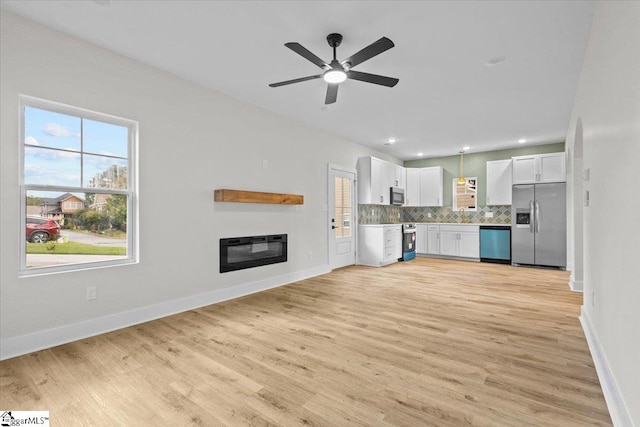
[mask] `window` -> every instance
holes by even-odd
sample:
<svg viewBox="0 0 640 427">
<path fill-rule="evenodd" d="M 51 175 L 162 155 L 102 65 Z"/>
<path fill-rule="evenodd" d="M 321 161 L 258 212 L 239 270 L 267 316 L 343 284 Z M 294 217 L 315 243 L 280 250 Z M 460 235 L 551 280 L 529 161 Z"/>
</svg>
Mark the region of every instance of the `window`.
<svg viewBox="0 0 640 427">
<path fill-rule="evenodd" d="M 477 177 L 466 177 L 464 183 L 458 182 L 458 178 L 453 178 L 453 212 L 462 210 L 465 211 L 477 211 Z"/>
<path fill-rule="evenodd" d="M 352 199 L 351 190 L 352 180 L 346 177 L 342 177 L 336 176 L 334 181 L 335 189 L 335 238 L 346 237 L 350 237 L 352 233 L 351 226 L 351 213 Z"/>
<path fill-rule="evenodd" d="M 27 275 L 137 262 L 137 199 L 136 172 L 137 122 L 30 97 L 21 97 L 21 167 L 22 229 L 27 231 L 21 241 L 21 275 Z"/>
</svg>

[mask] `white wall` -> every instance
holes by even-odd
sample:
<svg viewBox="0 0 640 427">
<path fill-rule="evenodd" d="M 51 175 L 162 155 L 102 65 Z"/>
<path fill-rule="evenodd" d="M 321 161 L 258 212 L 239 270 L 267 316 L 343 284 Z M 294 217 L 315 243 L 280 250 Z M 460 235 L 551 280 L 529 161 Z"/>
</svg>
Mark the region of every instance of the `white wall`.
<svg viewBox="0 0 640 427">
<path fill-rule="evenodd" d="M 582 122 L 584 151 L 583 167 L 590 169 L 590 180 L 582 182 L 583 189 L 590 191 L 590 206 L 583 209 L 584 213 L 584 291 L 583 324 L 588 337 L 592 339 L 591 347 L 612 416 L 618 425 L 640 425 L 640 260 L 640 221 L 636 218 L 640 208 L 640 180 L 638 176 L 638 165 L 640 161 L 640 2 L 601 2 L 597 7 L 567 137 L 567 146 L 573 147 L 578 119 Z M 577 174 L 582 172 L 576 168 L 571 172 Z"/>
<path fill-rule="evenodd" d="M 2 11 L 0 43 L 1 145 L 0 289 L 1 295 L 0 335 L 4 357 L 150 317 L 253 290 L 242 286 L 257 281 L 272 286 L 288 280 L 328 271 L 326 214 L 321 207 L 327 203 L 327 163 L 355 168 L 357 156 L 374 155 L 401 163 L 364 147 L 305 126 L 25 20 Z M 19 94 L 29 95 L 139 121 L 140 245 L 140 264 L 134 265 L 44 276 L 18 278 L 20 229 L 18 176 Z M 289 262 L 224 274 L 218 274 L 218 242 L 221 237 L 283 233 L 289 234 Z M 213 203 L 213 189 L 224 188 L 303 194 L 306 202 L 298 208 L 291 206 Z M 85 301 L 85 287 L 96 286 L 98 299 Z M 262 168 L 262 160 L 268 160 L 268 168 Z"/>
</svg>

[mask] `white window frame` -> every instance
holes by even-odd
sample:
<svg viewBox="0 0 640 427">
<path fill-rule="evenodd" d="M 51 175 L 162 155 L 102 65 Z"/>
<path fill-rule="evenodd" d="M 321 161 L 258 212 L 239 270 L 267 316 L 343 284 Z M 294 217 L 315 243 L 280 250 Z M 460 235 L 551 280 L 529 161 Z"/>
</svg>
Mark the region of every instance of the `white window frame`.
<svg viewBox="0 0 640 427">
<path fill-rule="evenodd" d="M 459 212 L 460 208 L 458 207 L 457 178 L 453 178 L 452 183 L 452 200 L 453 198 L 452 208 L 454 212 Z M 478 198 L 477 200 L 478 181 L 477 177 L 465 177 L 465 181 L 474 180 L 475 182 L 475 198 L 474 196 L 475 204 L 475 208 L 471 208 L 465 207 L 462 208 L 464 212 L 478 212 Z"/>
<path fill-rule="evenodd" d="M 19 148 L 20 222 L 20 264 L 19 277 L 32 276 L 132 264 L 139 262 L 138 166 L 138 131 L 139 125 L 136 121 L 56 102 L 25 95 L 19 95 L 20 113 Z M 47 185 L 25 184 L 24 179 L 25 157 L 25 107 L 31 107 L 82 118 L 122 126 L 128 128 L 127 167 L 127 190 L 82 187 L 82 181 L 78 187 L 53 186 Z M 26 196 L 28 191 L 35 191 L 84 192 L 127 195 L 127 257 L 120 259 L 26 268 L 26 241 L 24 232 L 26 225 Z"/>
</svg>

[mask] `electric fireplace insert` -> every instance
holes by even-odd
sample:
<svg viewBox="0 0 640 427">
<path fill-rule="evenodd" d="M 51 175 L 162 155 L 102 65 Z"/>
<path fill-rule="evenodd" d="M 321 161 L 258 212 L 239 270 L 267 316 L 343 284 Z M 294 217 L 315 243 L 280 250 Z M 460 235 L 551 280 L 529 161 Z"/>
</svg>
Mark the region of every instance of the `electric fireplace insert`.
<svg viewBox="0 0 640 427">
<path fill-rule="evenodd" d="M 250 268 L 283 262 L 287 262 L 287 234 L 280 234 L 278 235 L 271 235 L 229 238 L 220 239 L 220 273 Z"/>
</svg>

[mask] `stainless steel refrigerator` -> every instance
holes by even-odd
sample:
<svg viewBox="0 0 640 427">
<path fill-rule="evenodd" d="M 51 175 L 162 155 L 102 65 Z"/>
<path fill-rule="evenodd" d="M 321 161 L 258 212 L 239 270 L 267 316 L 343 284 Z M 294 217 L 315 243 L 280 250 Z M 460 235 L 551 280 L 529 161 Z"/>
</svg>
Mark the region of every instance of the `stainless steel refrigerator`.
<svg viewBox="0 0 640 427">
<path fill-rule="evenodd" d="M 566 183 L 550 183 L 546 184 L 514 185 L 512 196 L 512 264 L 520 264 L 546 266 L 566 268 Z"/>
</svg>

